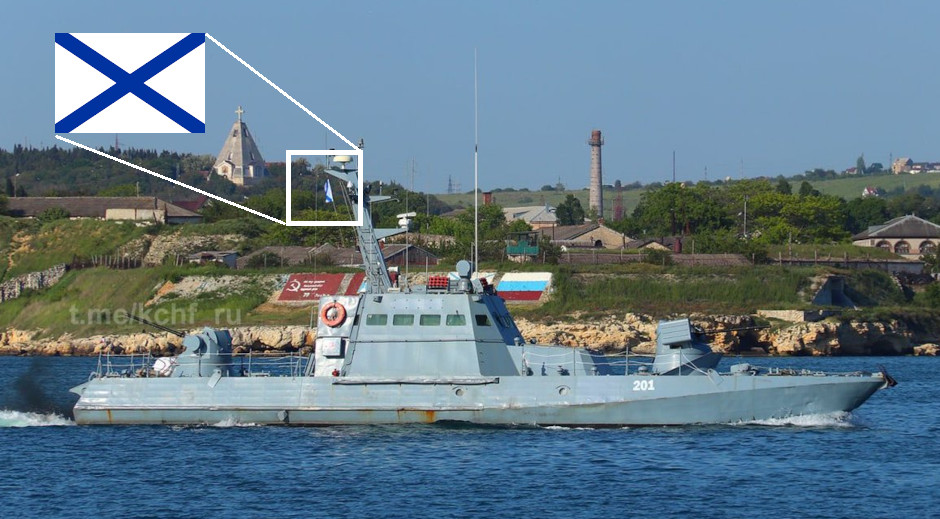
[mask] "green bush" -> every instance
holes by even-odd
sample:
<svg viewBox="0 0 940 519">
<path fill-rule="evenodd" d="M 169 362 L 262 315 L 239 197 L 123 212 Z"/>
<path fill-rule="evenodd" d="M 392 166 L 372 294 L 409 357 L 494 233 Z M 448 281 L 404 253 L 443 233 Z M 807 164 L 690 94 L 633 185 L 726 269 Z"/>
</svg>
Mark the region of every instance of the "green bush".
<svg viewBox="0 0 940 519">
<path fill-rule="evenodd" d="M 36 218 L 39 222 L 43 224 L 55 221 L 69 218 L 70 214 L 67 210 L 61 207 L 51 207 L 41 212 Z"/>
<path fill-rule="evenodd" d="M 673 264 L 671 251 L 659 249 L 648 249 L 643 252 L 643 261 L 651 264 L 663 266 L 671 265 Z"/>
</svg>

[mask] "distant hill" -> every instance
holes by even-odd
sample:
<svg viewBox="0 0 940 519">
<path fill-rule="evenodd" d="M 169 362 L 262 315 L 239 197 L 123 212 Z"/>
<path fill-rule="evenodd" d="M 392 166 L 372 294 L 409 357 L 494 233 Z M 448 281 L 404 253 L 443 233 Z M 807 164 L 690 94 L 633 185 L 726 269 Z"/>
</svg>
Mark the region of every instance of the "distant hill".
<svg viewBox="0 0 940 519">
<path fill-rule="evenodd" d="M 924 173 L 916 175 L 907 174 L 895 175 L 891 174 L 883 175 L 845 176 L 824 180 L 807 180 L 814 188 L 824 194 L 833 195 L 849 200 L 861 197 L 863 190 L 867 187 L 883 190 L 888 197 L 922 186 L 928 186 L 934 189 L 940 189 L 940 173 Z M 540 205 L 546 204 L 556 206 L 565 199 L 568 194 L 572 194 L 580 200 L 584 208 L 588 207 L 588 189 L 557 191 L 525 190 L 497 191 L 493 193 L 495 203 L 505 207 Z M 473 207 L 473 192 L 453 194 L 439 194 L 435 196 L 443 202 L 454 207 Z M 642 195 L 649 187 L 646 185 L 638 189 L 622 190 L 624 213 L 629 215 L 638 204 Z M 606 186 L 604 193 L 605 216 L 611 219 L 617 194 L 615 189 Z M 804 179 L 797 176 L 787 178 L 795 192 Z"/>
</svg>

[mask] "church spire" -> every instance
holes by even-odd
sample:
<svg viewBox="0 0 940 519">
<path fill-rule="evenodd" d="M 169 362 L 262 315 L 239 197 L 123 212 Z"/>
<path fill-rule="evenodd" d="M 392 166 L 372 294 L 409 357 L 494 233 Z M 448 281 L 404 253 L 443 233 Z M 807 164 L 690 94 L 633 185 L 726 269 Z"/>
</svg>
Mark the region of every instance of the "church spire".
<svg viewBox="0 0 940 519">
<path fill-rule="evenodd" d="M 213 171 L 218 175 L 228 179 L 237 185 L 243 185 L 252 184 L 267 175 L 264 161 L 259 150 L 242 118 L 245 111 L 239 105 L 235 111 L 237 118 L 230 131 L 213 167 Z"/>
</svg>

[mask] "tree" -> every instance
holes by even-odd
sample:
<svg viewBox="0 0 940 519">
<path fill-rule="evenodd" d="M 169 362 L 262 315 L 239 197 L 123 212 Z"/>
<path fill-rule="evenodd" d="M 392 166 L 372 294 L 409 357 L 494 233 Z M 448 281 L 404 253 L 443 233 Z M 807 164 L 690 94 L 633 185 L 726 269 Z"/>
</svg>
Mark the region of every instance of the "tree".
<svg viewBox="0 0 940 519">
<path fill-rule="evenodd" d="M 846 203 L 847 229 L 853 233 L 857 233 L 873 225 L 881 225 L 889 219 L 887 203 L 883 198 L 877 197 L 861 197 L 850 200 Z"/>
<path fill-rule="evenodd" d="M 731 208 L 737 207 L 744 198 L 728 190 L 721 191 L 708 185 L 700 184 L 690 187 L 678 182 L 669 184 L 659 189 L 645 191 L 640 202 L 634 211 L 633 216 L 643 235 L 661 236 L 681 233 L 690 234 L 732 225 Z"/>
<path fill-rule="evenodd" d="M 932 308 L 940 308 L 940 284 L 936 283 L 930 283 L 924 291 L 923 293 L 917 295 L 916 300 L 918 302 L 922 305 Z"/>
<path fill-rule="evenodd" d="M 789 182 L 785 178 L 780 178 L 777 183 L 776 190 L 779 193 L 787 195 L 792 195 L 792 188 Z"/>
<path fill-rule="evenodd" d="M 108 187 L 99 191 L 98 196 L 107 197 L 131 197 L 136 195 L 136 186 L 133 184 L 121 184 Z"/>
<path fill-rule="evenodd" d="M 813 188 L 813 187 L 809 182 L 804 180 L 800 185 L 799 194 L 800 197 L 815 196 L 821 195 L 819 191 Z"/>
<path fill-rule="evenodd" d="M 921 261 L 923 261 L 928 272 L 935 274 L 940 273 L 940 253 L 936 252 L 930 252 L 923 254 L 920 258 Z"/>
<path fill-rule="evenodd" d="M 866 174 L 867 170 L 866 171 L 866 166 L 864 158 L 864 154 L 862 154 L 857 158 L 856 165 L 856 173 L 860 175 Z"/>
<path fill-rule="evenodd" d="M 573 194 L 568 194 L 563 202 L 556 207 L 556 215 L 559 225 L 579 225 L 584 223 L 585 212 L 580 201 Z"/>
</svg>

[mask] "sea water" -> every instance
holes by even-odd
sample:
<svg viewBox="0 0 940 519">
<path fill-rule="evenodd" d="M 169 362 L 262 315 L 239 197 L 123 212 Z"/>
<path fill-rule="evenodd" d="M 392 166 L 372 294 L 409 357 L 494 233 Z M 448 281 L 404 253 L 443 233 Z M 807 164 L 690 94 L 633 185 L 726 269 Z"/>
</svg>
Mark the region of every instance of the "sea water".
<svg viewBox="0 0 940 519">
<path fill-rule="evenodd" d="M 358 426 L 303 428 L 221 423 L 206 427 L 136 426 L 74 426 L 67 413 L 75 398 L 66 389 L 87 379 L 97 360 L 85 358 L 0 358 L 0 517 L 356 517 L 489 517 L 619 517 L 794 517 L 817 518 L 868 517 L 940 518 L 940 358 L 836 358 L 746 359 L 753 364 L 839 371 L 874 370 L 882 363 L 899 382 L 898 387 L 878 392 L 854 413 L 713 426 L 641 427 L 619 429 L 511 428 L 443 426 Z"/>
</svg>

